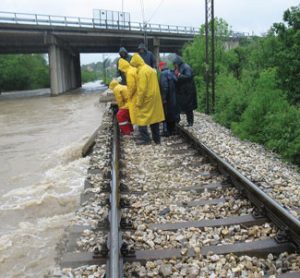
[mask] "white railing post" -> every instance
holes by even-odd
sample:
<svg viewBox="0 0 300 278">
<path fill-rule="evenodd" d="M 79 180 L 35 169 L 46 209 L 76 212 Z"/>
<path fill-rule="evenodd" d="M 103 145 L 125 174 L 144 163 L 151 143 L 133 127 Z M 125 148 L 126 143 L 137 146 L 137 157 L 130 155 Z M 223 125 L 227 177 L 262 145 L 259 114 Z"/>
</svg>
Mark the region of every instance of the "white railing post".
<svg viewBox="0 0 300 278">
<path fill-rule="evenodd" d="M 38 25 L 38 21 L 37 14 L 35 14 L 35 19 L 36 25 Z"/>
</svg>

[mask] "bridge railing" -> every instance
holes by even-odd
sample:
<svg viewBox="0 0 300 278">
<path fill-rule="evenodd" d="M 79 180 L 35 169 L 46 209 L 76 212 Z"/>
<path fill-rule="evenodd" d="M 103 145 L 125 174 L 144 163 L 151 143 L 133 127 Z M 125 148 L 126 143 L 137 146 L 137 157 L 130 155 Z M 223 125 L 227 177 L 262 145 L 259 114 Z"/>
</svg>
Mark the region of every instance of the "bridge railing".
<svg viewBox="0 0 300 278">
<path fill-rule="evenodd" d="M 45 15 L 39 14 L 18 13 L 4 12 L 0 12 L 0 23 L 41 25 L 52 26 L 57 26 L 74 27 L 83 28 L 106 29 L 120 30 L 137 31 L 141 31 L 166 33 L 183 34 L 193 34 L 191 35 L 199 34 L 198 28 L 192 27 L 169 25 L 158 24 L 154 24 L 150 23 L 146 24 L 135 22 L 120 20 L 106 20 L 94 18 L 87 18 L 64 16 Z"/>
</svg>

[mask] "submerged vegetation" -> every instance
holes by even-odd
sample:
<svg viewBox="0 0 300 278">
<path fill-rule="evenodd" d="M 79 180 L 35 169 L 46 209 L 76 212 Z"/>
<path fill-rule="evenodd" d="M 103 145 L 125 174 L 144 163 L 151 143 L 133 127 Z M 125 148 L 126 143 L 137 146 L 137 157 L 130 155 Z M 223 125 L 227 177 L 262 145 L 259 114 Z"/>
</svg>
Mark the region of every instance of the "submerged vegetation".
<svg viewBox="0 0 300 278">
<path fill-rule="evenodd" d="M 228 25 L 224 20 L 216 19 L 216 103 L 215 112 L 213 116 L 217 122 L 229 128 L 242 139 L 249 140 L 265 145 L 269 149 L 279 154 L 284 158 L 300 166 L 300 47 L 299 43 L 300 37 L 300 6 L 289 8 L 283 15 L 284 23 L 275 23 L 265 37 L 250 37 L 241 39 L 238 47 L 228 50 L 224 46 L 224 40 L 229 40 L 230 30 Z M 199 111 L 205 112 L 205 51 L 204 30 L 202 26 L 202 34 L 185 47 L 183 54 L 185 59 L 194 69 L 199 101 Z"/>
</svg>

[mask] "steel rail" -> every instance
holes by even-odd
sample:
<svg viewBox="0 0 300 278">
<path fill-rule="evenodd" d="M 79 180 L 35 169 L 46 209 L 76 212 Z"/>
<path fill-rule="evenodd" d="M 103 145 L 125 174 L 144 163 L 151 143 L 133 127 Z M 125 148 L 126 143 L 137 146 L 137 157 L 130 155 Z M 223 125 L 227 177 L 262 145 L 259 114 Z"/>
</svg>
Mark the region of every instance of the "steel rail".
<svg viewBox="0 0 300 278">
<path fill-rule="evenodd" d="M 120 144 L 119 133 L 119 128 L 117 122 L 116 115 L 114 115 L 113 122 L 113 127 L 112 150 L 112 164 L 111 183 L 110 206 L 110 210 L 109 219 L 110 223 L 109 246 L 109 259 L 107 262 L 107 276 L 105 277 L 116 278 L 123 277 L 123 258 L 120 253 L 121 247 L 120 221 L 121 217 L 120 212 L 120 190 L 119 167 Z"/>
<path fill-rule="evenodd" d="M 220 172 L 229 178 L 234 185 L 239 189 L 241 193 L 248 197 L 248 198 L 256 207 L 261 215 L 265 216 L 271 220 L 279 229 L 282 233 L 281 241 L 289 240 L 294 243 L 296 248 L 300 251 L 300 221 L 287 210 L 263 191 L 251 181 L 240 173 L 236 169 L 201 142 L 190 132 L 178 126 L 180 132 L 191 141 L 192 141 L 202 154 L 206 156 L 215 164 L 216 164 Z"/>
</svg>

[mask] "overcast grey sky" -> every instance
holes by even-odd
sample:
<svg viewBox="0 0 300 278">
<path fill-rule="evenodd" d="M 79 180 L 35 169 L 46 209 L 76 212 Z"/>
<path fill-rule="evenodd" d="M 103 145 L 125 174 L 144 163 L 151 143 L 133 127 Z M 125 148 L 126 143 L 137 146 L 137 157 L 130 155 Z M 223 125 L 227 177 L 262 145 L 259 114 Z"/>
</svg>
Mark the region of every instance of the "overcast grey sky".
<svg viewBox="0 0 300 278">
<path fill-rule="evenodd" d="M 141 2 L 144 2 L 145 19 L 153 23 L 198 27 L 205 22 L 204 13 L 205 0 L 50 0 L 0 0 L 0 11 L 27 13 L 33 13 L 57 15 L 83 17 L 87 17 L 91 18 L 93 15 L 93 9 L 101 9 L 121 11 L 123 2 L 124 11 L 130 13 L 131 21 L 143 22 L 141 10 Z M 271 27 L 273 23 L 282 21 L 282 16 L 284 11 L 289 8 L 300 4 L 300 0 L 215 0 L 215 16 L 223 18 L 227 21 L 234 31 L 238 31 L 259 34 L 266 32 Z M 102 54 L 94 55 L 82 55 L 82 62 L 85 63 L 95 60 L 102 60 Z"/>
</svg>

